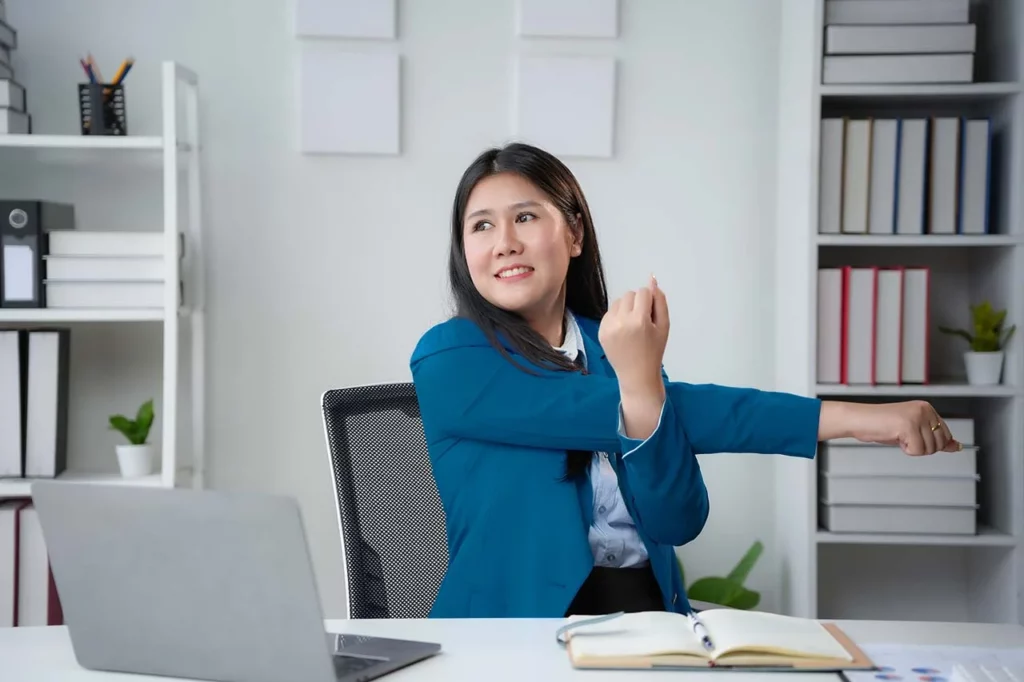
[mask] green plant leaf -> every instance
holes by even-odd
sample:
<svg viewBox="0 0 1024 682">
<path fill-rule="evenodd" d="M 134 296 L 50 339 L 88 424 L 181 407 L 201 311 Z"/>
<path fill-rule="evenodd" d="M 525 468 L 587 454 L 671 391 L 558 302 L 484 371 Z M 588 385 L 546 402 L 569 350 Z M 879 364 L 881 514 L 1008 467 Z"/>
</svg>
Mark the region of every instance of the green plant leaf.
<svg viewBox="0 0 1024 682">
<path fill-rule="evenodd" d="M 727 607 L 742 609 L 752 609 L 759 603 L 760 597 L 759 593 L 748 589 L 736 582 L 727 578 L 719 577 L 705 577 L 694 582 L 687 590 L 688 597 L 695 600 L 704 601 Z"/>
<path fill-rule="evenodd" d="M 760 601 L 760 593 L 743 587 L 741 591 L 732 601 L 728 606 L 736 609 L 751 610 L 757 607 Z"/>
<path fill-rule="evenodd" d="M 959 336 L 965 339 L 968 343 L 973 344 L 974 342 L 974 338 L 968 331 L 941 326 L 940 325 L 939 330 L 944 333 Z"/>
<path fill-rule="evenodd" d="M 121 433 L 130 440 L 134 427 L 134 423 L 122 415 L 114 415 L 109 418 L 110 426 Z"/>
<path fill-rule="evenodd" d="M 696 580 L 687 590 L 688 598 L 705 601 L 724 606 L 739 596 L 740 592 L 744 589 L 742 585 L 723 577 L 706 577 Z"/>
<path fill-rule="evenodd" d="M 1013 332 L 1014 326 L 1006 331 L 1004 336 L 1003 326 L 1006 320 L 1007 310 L 996 310 L 988 300 L 969 306 L 971 317 L 971 326 L 973 333 L 941 327 L 940 331 L 961 336 L 969 342 L 971 350 L 977 352 L 992 352 L 1000 350 L 1006 344 Z"/>
<path fill-rule="evenodd" d="M 136 436 L 138 440 L 137 444 L 144 444 L 147 438 L 154 419 L 154 415 L 153 400 L 151 399 L 141 405 L 138 411 L 136 420 L 137 424 L 137 429 Z"/>
<path fill-rule="evenodd" d="M 740 560 L 728 575 L 727 578 L 742 586 L 751 570 L 763 552 L 764 547 L 762 542 L 757 539 L 751 546 Z"/>
</svg>

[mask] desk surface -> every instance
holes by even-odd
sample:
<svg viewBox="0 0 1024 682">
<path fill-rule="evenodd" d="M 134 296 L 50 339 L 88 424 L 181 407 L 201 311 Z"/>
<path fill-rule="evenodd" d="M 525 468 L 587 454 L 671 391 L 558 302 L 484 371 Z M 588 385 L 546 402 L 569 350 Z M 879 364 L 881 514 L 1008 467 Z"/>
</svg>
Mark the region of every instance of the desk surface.
<svg viewBox="0 0 1024 682">
<path fill-rule="evenodd" d="M 555 642 L 554 635 L 559 620 L 508 619 L 502 620 L 327 620 L 327 631 L 437 641 L 443 645 L 444 654 L 381 678 L 385 682 L 428 680 L 505 682 L 515 680 L 555 682 L 565 679 L 657 682 L 658 673 L 640 672 L 575 671 L 570 667 L 564 650 Z M 0 629 L 0 678 L 5 682 L 170 682 L 170 678 L 115 675 L 84 670 L 76 664 L 66 627 Z M 839 621 L 844 630 L 860 644 L 883 643 L 984 646 L 997 648 L 1024 647 L 1024 627 L 1007 625 L 901 622 Z M 836 682 L 837 677 L 830 674 L 786 674 L 728 673 L 729 682 Z M 687 682 L 723 682 L 722 673 L 696 672 L 687 674 Z"/>
</svg>

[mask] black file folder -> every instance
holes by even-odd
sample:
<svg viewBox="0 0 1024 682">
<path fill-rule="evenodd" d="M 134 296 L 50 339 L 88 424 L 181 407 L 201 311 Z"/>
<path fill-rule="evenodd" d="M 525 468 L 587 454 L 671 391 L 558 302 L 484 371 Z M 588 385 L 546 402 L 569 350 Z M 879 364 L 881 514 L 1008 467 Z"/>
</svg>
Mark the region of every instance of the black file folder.
<svg viewBox="0 0 1024 682">
<path fill-rule="evenodd" d="M 48 233 L 54 230 L 73 229 L 75 222 L 73 205 L 39 201 L 22 201 L 0 200 L 0 308 L 45 308 L 45 262 L 43 257 L 48 251 Z"/>
<path fill-rule="evenodd" d="M 0 329 L 0 478 L 24 477 L 27 418 L 28 364 L 28 331 L 23 329 Z"/>
</svg>

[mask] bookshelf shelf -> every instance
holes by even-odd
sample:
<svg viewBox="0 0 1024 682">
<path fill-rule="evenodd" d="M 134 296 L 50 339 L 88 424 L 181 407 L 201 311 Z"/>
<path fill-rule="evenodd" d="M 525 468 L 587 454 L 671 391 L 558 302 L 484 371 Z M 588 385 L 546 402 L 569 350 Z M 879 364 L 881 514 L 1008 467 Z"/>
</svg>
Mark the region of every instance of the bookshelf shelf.
<svg viewBox="0 0 1024 682">
<path fill-rule="evenodd" d="M 61 481 L 88 484 L 115 485 L 122 485 L 136 487 L 162 487 L 161 475 L 155 474 L 139 478 L 127 479 L 115 473 L 96 473 L 66 472 L 57 479 Z M 0 479 L 0 498 L 29 497 L 32 479 Z"/>
<path fill-rule="evenodd" d="M 158 189 L 146 195 L 153 219 L 156 248 L 145 247 L 147 255 L 160 255 L 160 308 L 0 308 L 0 329 L 30 329 L 69 325 L 71 332 L 67 379 L 68 401 L 66 470 L 58 476 L 60 480 L 151 487 L 203 487 L 205 466 L 205 299 L 203 269 L 198 77 L 191 71 L 169 60 L 160 65 L 161 129 L 158 135 L 113 137 L 52 134 L 0 135 L 0 164 L 26 170 L 23 185 L 12 191 L 19 196 L 44 196 L 51 201 L 76 204 L 76 220 L 94 208 L 101 212 L 93 227 L 80 220 L 75 232 L 118 231 L 117 221 L 101 211 L 116 210 L 117 202 L 77 191 L 76 174 L 109 171 L 142 177 L 139 183 L 156 181 Z M 111 384 L 112 364 L 131 367 L 151 347 L 158 356 L 158 378 L 147 382 L 144 399 L 154 398 L 156 414 L 151 441 L 157 453 L 158 469 L 152 476 L 125 480 L 117 473 L 85 473 L 115 466 L 113 445 L 104 453 L 94 446 L 107 431 L 107 415 L 136 409 L 123 406 L 131 391 Z M 28 496 L 31 482 L 26 479 L 0 478 L 0 498 Z M 112 358 L 94 358 L 91 351 L 112 348 Z M 73 167 L 53 169 L 45 164 L 53 161 Z M 85 305 L 93 303 L 86 288 Z M 138 173 L 139 159 L 147 174 Z M 141 232 L 130 225 L 119 229 Z"/>
<path fill-rule="evenodd" d="M 164 141 L 162 137 L 156 136 L 126 136 L 122 137 L 106 136 L 88 136 L 37 134 L 10 134 L 0 136 L 0 148 L 75 149 L 104 150 L 142 150 L 159 151 L 164 148 Z"/>
<path fill-rule="evenodd" d="M 942 99 L 963 100 L 1000 98 L 1017 95 L 1024 91 L 1024 84 L 1017 82 L 992 82 L 990 83 L 939 84 L 867 85 L 820 85 L 820 94 L 822 98 L 835 100 L 844 99 Z"/>
<path fill-rule="evenodd" d="M 1024 205 L 1020 192 L 1024 176 L 1024 4 L 999 0 L 971 1 L 969 20 L 978 27 L 972 83 L 822 85 L 825 50 L 825 0 L 782 0 L 776 220 L 776 389 L 832 400 L 878 403 L 926 399 L 945 417 L 971 420 L 976 451 L 972 468 L 978 483 L 961 485 L 959 520 L 974 519 L 975 533 L 959 535 L 922 510 L 913 522 L 896 507 L 913 505 L 926 485 L 920 478 L 897 499 L 892 486 L 852 486 L 830 468 L 834 448 L 810 461 L 781 457 L 776 462 L 776 551 L 785 558 L 782 611 L 805 617 L 938 620 L 1024 623 L 1024 333 Z M 938 326 L 971 327 L 969 305 L 988 300 L 1019 328 L 1006 348 L 1001 384 L 985 386 L 966 383 L 965 340 L 939 332 Z M 905 376 L 903 384 L 834 383 L 836 350 L 833 339 L 860 340 L 849 352 L 877 364 L 880 356 L 926 372 L 927 382 Z M 893 518 L 933 533 L 832 532 L 830 522 L 879 532 L 890 518 L 856 505 L 869 503 L 864 493 L 890 496 Z M 854 323 L 841 310 L 852 310 L 850 291 L 875 293 L 861 300 Z M 824 506 L 825 494 L 841 490 L 846 508 Z M 907 289 L 910 268 L 922 289 Z M 975 492 L 976 510 L 971 509 L 964 490 Z M 983 165 L 964 170 L 968 159 L 980 159 Z M 885 472 L 874 469 L 859 476 L 882 476 Z M 898 318 L 900 344 L 891 332 Z"/>
<path fill-rule="evenodd" d="M 1009 385 L 979 386 L 952 382 L 950 383 L 940 383 L 905 385 L 878 385 L 816 384 L 814 391 L 820 397 L 864 397 L 879 396 L 900 397 L 904 399 L 923 399 L 945 397 L 981 398 L 994 397 L 1007 398 L 1024 395 L 1024 391 L 1021 387 Z"/>
<path fill-rule="evenodd" d="M 880 545 L 969 546 L 983 546 L 1012 547 L 1016 545 L 1018 539 L 1013 536 L 981 525 L 976 535 L 944 535 L 910 534 L 852 533 L 838 533 L 822 530 L 817 531 L 815 538 L 819 544 Z"/>
<path fill-rule="evenodd" d="M 1024 235 L 1003 235 L 997 234 L 981 235 L 850 235 L 819 234 L 815 237 L 820 246 L 856 246 L 895 247 L 1004 247 L 1024 246 Z"/>
<path fill-rule="evenodd" d="M 39 324 L 81 322 L 121 322 L 144 321 L 162 321 L 165 317 L 162 309 L 100 309 L 0 309 L 0 324 Z"/>
</svg>

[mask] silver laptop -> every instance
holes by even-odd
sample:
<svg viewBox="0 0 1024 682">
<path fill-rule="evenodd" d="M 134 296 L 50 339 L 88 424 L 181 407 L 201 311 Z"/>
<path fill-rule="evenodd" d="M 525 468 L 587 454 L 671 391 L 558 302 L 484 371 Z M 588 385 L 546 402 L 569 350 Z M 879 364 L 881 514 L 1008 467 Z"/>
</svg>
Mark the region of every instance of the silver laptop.
<svg viewBox="0 0 1024 682">
<path fill-rule="evenodd" d="M 79 664 L 88 669 L 233 682 L 279 682 L 284 679 L 323 682 L 370 680 L 435 655 L 442 648 L 436 643 L 326 633 L 300 511 L 292 498 L 260 494 L 147 488 L 38 480 L 31 486 L 72 646 Z"/>
</svg>

